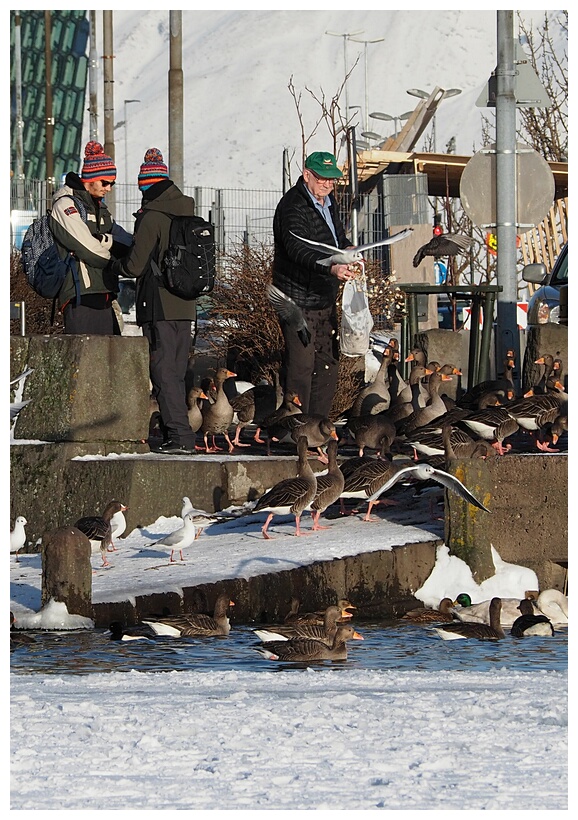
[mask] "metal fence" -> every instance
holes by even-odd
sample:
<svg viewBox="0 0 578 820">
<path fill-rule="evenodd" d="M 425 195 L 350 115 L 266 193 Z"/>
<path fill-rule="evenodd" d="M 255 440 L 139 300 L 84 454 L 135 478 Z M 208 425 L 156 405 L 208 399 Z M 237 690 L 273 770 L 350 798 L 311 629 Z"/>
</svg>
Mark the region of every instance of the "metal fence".
<svg viewBox="0 0 578 820">
<path fill-rule="evenodd" d="M 225 189 L 185 186 L 184 193 L 195 198 L 197 213 L 214 224 L 217 247 L 220 254 L 225 254 L 238 244 L 255 245 L 269 244 L 273 242 L 272 227 L 275 209 L 282 195 L 282 190 Z M 358 218 L 358 244 L 374 242 L 388 235 L 390 227 L 420 224 L 432 221 L 428 204 L 426 174 L 381 176 L 374 187 L 360 195 Z M 40 180 L 11 180 L 11 245 L 19 248 L 25 230 L 35 217 L 44 213 L 50 207 L 47 182 Z M 117 184 L 114 189 L 112 210 L 116 221 L 132 234 L 134 224 L 134 214 L 140 206 L 141 199 L 137 186 Z M 345 193 L 339 200 L 344 224 L 348 227 L 350 220 L 350 197 Z"/>
</svg>

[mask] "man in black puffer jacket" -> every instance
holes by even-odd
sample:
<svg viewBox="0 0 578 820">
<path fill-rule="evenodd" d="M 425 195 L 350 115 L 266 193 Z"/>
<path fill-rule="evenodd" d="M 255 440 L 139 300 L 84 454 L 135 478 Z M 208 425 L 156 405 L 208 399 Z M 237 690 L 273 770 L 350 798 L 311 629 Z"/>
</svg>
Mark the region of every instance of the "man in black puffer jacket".
<svg viewBox="0 0 578 820">
<path fill-rule="evenodd" d="M 356 272 L 344 264 L 334 264 L 330 267 L 318 264 L 320 260 L 327 260 L 327 255 L 300 241 L 299 237 L 343 249 L 352 246 L 341 223 L 333 191 L 335 180 L 343 176 L 332 153 L 316 152 L 307 157 L 302 175 L 294 186 L 284 194 L 276 209 L 273 226 L 275 245 L 273 268 L 273 284 L 300 307 L 311 334 L 310 342 L 306 346 L 294 326 L 280 315 L 279 319 L 285 342 L 284 358 L 281 375 L 284 392 L 298 394 L 304 413 L 328 416 L 337 384 L 339 356 L 336 299 L 340 283 L 354 276 Z"/>
</svg>

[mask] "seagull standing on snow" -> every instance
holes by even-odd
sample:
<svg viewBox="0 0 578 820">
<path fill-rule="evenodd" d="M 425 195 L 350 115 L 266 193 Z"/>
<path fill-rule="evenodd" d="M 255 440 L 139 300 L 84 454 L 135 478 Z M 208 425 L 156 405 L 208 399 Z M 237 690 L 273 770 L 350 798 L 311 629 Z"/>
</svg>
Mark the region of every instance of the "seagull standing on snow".
<svg viewBox="0 0 578 820">
<path fill-rule="evenodd" d="M 18 516 L 15 521 L 14 527 L 10 534 L 10 553 L 16 553 L 16 561 L 18 561 L 18 553 L 21 548 L 24 547 L 27 542 L 25 530 L 25 527 L 28 522 L 24 516 Z"/>
<path fill-rule="evenodd" d="M 370 249 L 392 244 L 406 238 L 412 234 L 413 228 L 408 228 L 399 232 L 388 238 L 371 243 L 357 246 L 347 249 L 341 249 L 337 247 L 307 239 L 296 234 L 291 231 L 292 234 L 301 241 L 306 243 L 316 250 L 329 255 L 326 259 L 318 260 L 318 264 L 329 267 L 335 264 L 353 265 L 363 260 L 363 252 Z"/>
<path fill-rule="evenodd" d="M 177 563 L 173 557 L 175 551 L 179 551 L 180 558 L 184 563 L 183 551 L 191 546 L 198 536 L 194 521 L 194 512 L 189 512 L 184 517 L 183 522 L 183 526 L 163 538 L 154 542 L 153 546 L 170 549 L 169 563 Z"/>
</svg>

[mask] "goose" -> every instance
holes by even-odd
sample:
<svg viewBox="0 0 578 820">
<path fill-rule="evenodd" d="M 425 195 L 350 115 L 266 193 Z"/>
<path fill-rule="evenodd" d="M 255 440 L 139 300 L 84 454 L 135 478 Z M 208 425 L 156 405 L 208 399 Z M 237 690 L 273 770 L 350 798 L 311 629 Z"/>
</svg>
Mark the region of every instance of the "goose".
<svg viewBox="0 0 578 820">
<path fill-rule="evenodd" d="M 297 443 L 298 463 L 298 473 L 296 477 L 283 479 L 276 484 L 259 498 L 252 512 L 268 511 L 269 514 L 262 528 L 263 538 L 270 539 L 267 531 L 270 523 L 275 514 L 280 515 L 293 514 L 295 518 L 295 536 L 301 536 L 300 521 L 302 513 L 309 508 L 315 497 L 317 486 L 317 479 L 308 461 L 307 454 L 307 440 L 306 436 L 300 436 Z"/>
<path fill-rule="evenodd" d="M 322 660 L 347 660 L 346 642 L 350 640 L 364 640 L 362 636 L 351 625 L 344 625 L 337 628 L 332 645 L 328 645 L 322 641 L 309 638 L 293 638 L 288 640 L 268 641 L 253 649 L 267 659 L 271 660 L 292 661 L 302 662 Z"/>
<path fill-rule="evenodd" d="M 237 374 L 224 367 L 218 369 L 214 379 L 216 390 L 216 397 L 214 403 L 206 403 L 202 409 L 202 422 L 200 430 L 203 435 L 206 453 L 217 452 L 217 448 L 213 441 L 213 447 L 209 448 L 208 439 L 210 433 L 213 437 L 219 433 L 224 436 L 229 447 L 229 454 L 234 450 L 234 446 L 230 439 L 228 431 L 233 419 L 234 411 L 224 390 L 223 384 L 227 378 L 235 377 Z"/>
<path fill-rule="evenodd" d="M 299 413 L 287 416 L 281 419 L 275 427 L 275 435 L 270 438 L 274 441 L 285 442 L 292 439 L 296 444 L 300 437 L 305 437 L 309 448 L 317 451 L 319 460 L 323 463 L 327 463 L 327 457 L 321 448 L 331 439 L 338 441 L 338 436 L 335 425 L 329 418 L 316 414 Z"/>
<path fill-rule="evenodd" d="M 337 606 L 331 605 L 325 611 L 322 624 L 316 623 L 300 623 L 272 626 L 266 629 L 257 629 L 253 630 L 262 642 L 297 638 L 311 638 L 322 641 L 328 645 L 332 645 L 338 626 L 338 622 L 342 615 L 342 610 Z"/>
<path fill-rule="evenodd" d="M 476 440 L 472 438 L 458 428 L 454 428 L 451 424 L 445 424 L 442 429 L 442 440 L 446 462 L 453 460 L 467 458 L 487 458 L 496 454 L 490 443 L 483 439 Z"/>
<path fill-rule="evenodd" d="M 396 436 L 396 427 L 388 418 L 378 414 L 366 414 L 350 418 L 346 424 L 354 439 L 359 451 L 359 456 L 363 456 L 366 448 L 375 449 L 382 458 L 389 453 L 392 444 Z"/>
<path fill-rule="evenodd" d="M 438 609 L 422 607 L 416 608 L 405 613 L 402 617 L 403 620 L 410 620 L 413 622 L 450 622 L 454 620 L 452 613 L 454 603 L 451 598 L 445 597 L 440 601 Z"/>
<path fill-rule="evenodd" d="M 448 233 L 446 234 L 434 235 L 430 241 L 420 247 L 414 256 L 413 261 L 413 267 L 418 267 L 428 255 L 437 259 L 446 256 L 454 256 L 469 249 L 472 242 L 471 238 L 462 234 Z"/>
<path fill-rule="evenodd" d="M 458 402 L 459 406 L 470 409 L 474 409 L 479 408 L 479 403 L 483 396 L 491 394 L 496 394 L 502 397 L 504 401 L 513 399 L 515 395 L 515 389 L 513 379 L 513 375 L 515 367 L 515 355 L 514 350 L 510 349 L 506 351 L 503 367 L 503 375 L 496 379 L 482 381 L 461 396 Z"/>
<path fill-rule="evenodd" d="M 250 424 L 255 424 L 257 428 L 253 437 L 256 443 L 266 443 L 260 436 L 260 430 L 263 420 L 270 416 L 280 406 L 282 399 L 278 377 L 275 373 L 275 386 L 268 383 L 259 384 L 233 398 L 231 402 L 234 412 L 234 420 L 237 424 L 233 443 L 237 446 L 250 446 L 250 444 L 240 442 L 241 431 Z"/>
<path fill-rule="evenodd" d="M 161 539 L 153 541 L 151 546 L 164 549 L 170 552 L 169 563 L 176 563 L 174 557 L 174 553 L 178 550 L 181 562 L 184 562 L 183 550 L 188 549 L 194 542 L 198 538 L 199 534 L 194 522 L 194 512 L 189 512 L 184 516 L 182 526 Z"/>
<path fill-rule="evenodd" d="M 498 596 L 491 599 L 489 610 L 490 624 L 485 623 L 463 622 L 458 621 L 437 626 L 431 627 L 443 640 L 466 639 L 472 639 L 498 641 L 506 636 L 500 622 L 501 600 Z"/>
<path fill-rule="evenodd" d="M 409 354 L 405 361 L 409 361 L 418 356 L 418 361 L 411 368 L 408 379 L 403 385 L 391 403 L 391 409 L 404 405 L 411 405 L 411 412 L 421 407 L 425 406 L 429 397 L 427 386 L 421 381 L 435 371 L 425 365 L 421 363 L 422 359 L 418 355 L 420 352 L 424 360 L 425 358 L 422 352 L 415 348 L 415 351 Z M 396 420 L 395 413 L 392 420 Z"/>
<path fill-rule="evenodd" d="M 521 614 L 513 623 L 510 632 L 511 635 L 518 638 L 529 636 L 550 636 L 554 635 L 554 628 L 550 620 L 544 614 L 535 614 L 532 602 L 527 599 L 522 599 L 519 604 L 518 608 Z"/>
<path fill-rule="evenodd" d="M 394 350 L 388 345 L 385 350 L 377 373 L 373 381 L 359 392 L 350 411 L 350 418 L 379 413 L 389 408 L 391 401 L 391 395 L 389 387 L 389 368 L 393 360 Z"/>
<path fill-rule="evenodd" d="M 364 457 L 364 460 L 360 460 L 355 469 L 346 470 L 346 463 L 340 467 L 344 473 L 344 488 L 341 495 L 342 505 L 342 514 L 344 511 L 343 499 L 348 498 L 361 499 L 367 501 L 375 488 L 381 486 L 389 477 L 397 472 L 399 465 L 394 465 L 391 460 Z M 371 511 L 375 503 L 370 503 L 363 521 L 371 521 Z M 387 499 L 379 503 L 389 505 L 397 505 L 396 501 Z"/>
<path fill-rule="evenodd" d="M 326 474 L 316 476 L 316 494 L 310 506 L 312 513 L 313 521 L 313 525 L 312 529 L 316 531 L 329 528 L 320 525 L 319 520 L 320 516 L 328 507 L 339 499 L 344 487 L 344 477 L 338 465 L 337 458 L 338 443 L 335 439 L 331 439 L 327 445 L 328 470 Z"/>
<path fill-rule="evenodd" d="M 492 447 L 501 455 L 511 449 L 511 445 L 504 445 L 504 440 L 519 431 L 519 422 L 512 414 L 509 408 L 497 406 L 483 409 L 464 418 L 463 423 L 481 438 L 491 443 Z"/>
<path fill-rule="evenodd" d="M 291 392 L 287 392 L 283 395 L 283 399 L 280 406 L 270 414 L 266 416 L 262 419 L 261 426 L 267 433 L 267 453 L 270 454 L 269 446 L 271 438 L 275 437 L 277 432 L 277 426 L 283 418 L 290 415 L 294 415 L 302 413 L 302 404 L 297 394 Z M 278 432 L 284 432 L 282 429 Z"/>
<path fill-rule="evenodd" d="M 439 393 L 443 382 L 452 380 L 452 376 L 446 374 L 439 371 L 430 373 L 428 384 L 429 399 L 426 405 L 413 411 L 409 416 L 396 422 L 396 428 L 398 435 L 410 435 L 412 431 L 430 423 L 447 412 L 447 408 Z"/>
<path fill-rule="evenodd" d="M 107 504 L 101 516 L 95 515 L 82 517 L 75 522 L 73 526 L 85 534 L 89 539 L 91 543 L 91 547 L 100 549 L 102 560 L 102 566 L 111 566 L 106 556 L 106 551 L 113 551 L 112 544 L 112 526 L 111 522 L 114 515 L 123 509 L 124 505 L 121 502 L 113 500 Z"/>
<path fill-rule="evenodd" d="M 230 607 L 235 605 L 228 595 L 223 593 L 218 596 L 216 600 L 212 617 L 204 614 L 197 613 L 181 615 L 165 616 L 156 619 L 145 620 L 144 623 L 152 629 L 156 635 L 175 637 L 200 637 L 227 636 L 230 632 L 230 623 L 227 612 Z"/>
<path fill-rule="evenodd" d="M 109 639 L 112 641 L 122 641 L 124 642 L 140 640 L 150 641 L 154 637 L 154 633 L 149 629 L 141 627 L 129 628 L 121 626 L 123 625 L 118 621 L 113 621 L 109 626 Z"/>
<path fill-rule="evenodd" d="M 466 593 L 460 593 L 455 600 L 453 613 L 455 618 L 463 622 L 480 623 L 490 623 L 490 600 L 482 601 L 478 603 L 472 604 L 470 595 Z M 501 598 L 501 611 L 500 620 L 502 625 L 511 626 L 520 615 L 519 606 L 520 602 L 519 598 Z M 537 613 L 533 593 L 528 592 L 526 598 Z"/>
<path fill-rule="evenodd" d="M 202 409 L 202 400 L 208 400 L 208 397 L 201 387 L 193 387 L 187 394 L 186 398 L 188 418 L 191 429 L 196 433 L 201 428 L 203 420 Z"/>
<path fill-rule="evenodd" d="M 527 394 L 523 397 L 516 400 L 507 406 L 507 411 L 516 421 L 521 428 L 534 436 L 537 448 L 542 450 L 538 433 L 556 420 L 558 416 L 567 412 L 568 394 L 564 391 L 561 383 L 556 382 L 557 388 L 555 392 L 538 395 L 531 395 Z"/>
<path fill-rule="evenodd" d="M 551 620 L 553 624 L 568 624 L 568 597 L 563 594 L 560 590 L 554 589 L 548 589 L 539 593 L 537 600 L 538 609 Z"/>
</svg>

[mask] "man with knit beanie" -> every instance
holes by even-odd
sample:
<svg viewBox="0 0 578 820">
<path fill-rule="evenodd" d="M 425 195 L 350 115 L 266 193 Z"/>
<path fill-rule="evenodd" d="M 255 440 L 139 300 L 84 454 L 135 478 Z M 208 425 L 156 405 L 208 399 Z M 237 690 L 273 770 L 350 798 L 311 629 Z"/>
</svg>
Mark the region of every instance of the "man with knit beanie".
<svg viewBox="0 0 578 820">
<path fill-rule="evenodd" d="M 158 402 L 164 439 L 163 443 L 154 448 L 156 452 L 175 454 L 195 454 L 195 433 L 190 426 L 186 401 L 185 379 L 191 347 L 192 321 L 196 319 L 196 301 L 184 300 L 167 291 L 153 273 L 151 261 L 159 264 L 169 244 L 171 221 L 173 216 L 193 216 L 195 212 L 195 199 L 183 194 L 169 178 L 167 166 L 159 149 L 151 148 L 146 151 L 138 176 L 138 185 L 142 195 L 142 203 L 136 217 L 133 246 L 129 255 L 115 265 L 115 272 L 136 279 L 136 319 L 149 343 L 152 392 Z"/>
<path fill-rule="evenodd" d="M 112 274 L 111 263 L 128 253 L 133 237 L 114 221 L 103 198 L 115 183 L 117 169 L 112 159 L 106 155 L 100 142 L 90 141 L 85 148 L 84 160 L 80 176 L 73 172 L 66 174 L 64 185 L 53 195 L 50 225 L 62 258 L 71 252 L 76 263 L 68 273 L 58 296 L 59 306 L 64 318 L 64 330 L 65 334 L 121 335 L 113 304 L 118 288 L 118 278 Z"/>
</svg>

